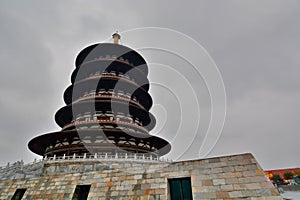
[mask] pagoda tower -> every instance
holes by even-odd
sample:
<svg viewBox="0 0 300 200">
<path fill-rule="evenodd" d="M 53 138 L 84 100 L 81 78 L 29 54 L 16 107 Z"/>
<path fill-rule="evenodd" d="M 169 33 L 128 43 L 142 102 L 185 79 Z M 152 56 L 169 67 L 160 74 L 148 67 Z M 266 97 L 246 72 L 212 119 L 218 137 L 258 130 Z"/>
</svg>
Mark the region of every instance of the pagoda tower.
<svg viewBox="0 0 300 200">
<path fill-rule="evenodd" d="M 64 101 L 66 105 L 57 111 L 55 115 L 55 121 L 63 129 L 60 131 L 41 135 L 32 139 L 28 145 L 30 150 L 35 153 L 44 157 L 61 156 L 71 156 L 75 154 L 79 156 L 98 154 L 112 155 L 121 154 L 140 154 L 159 157 L 169 152 L 171 147 L 169 143 L 163 139 L 149 134 L 155 125 L 155 118 L 149 111 L 152 105 L 152 99 L 148 92 L 149 91 L 148 68 L 147 64 L 141 55 L 132 49 L 119 44 L 120 34 L 113 34 L 114 43 L 100 43 L 89 46 L 82 50 L 78 55 L 75 62 L 75 69 L 71 76 L 71 85 L 64 91 Z"/>
</svg>

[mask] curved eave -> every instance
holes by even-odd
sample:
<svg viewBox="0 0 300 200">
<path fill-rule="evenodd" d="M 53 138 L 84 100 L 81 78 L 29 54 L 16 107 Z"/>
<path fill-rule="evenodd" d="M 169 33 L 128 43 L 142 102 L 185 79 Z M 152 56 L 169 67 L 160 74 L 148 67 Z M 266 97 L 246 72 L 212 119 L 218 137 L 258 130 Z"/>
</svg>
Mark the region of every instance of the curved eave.
<svg viewBox="0 0 300 200">
<path fill-rule="evenodd" d="M 124 81 L 127 84 L 131 84 L 136 86 L 137 87 L 141 87 L 146 91 L 148 91 L 149 87 L 149 81 L 148 79 L 144 79 L 146 80 L 142 82 L 144 83 L 139 84 L 135 82 L 134 81 L 127 78 L 122 77 L 115 75 L 97 75 L 93 76 L 83 79 L 79 81 L 72 85 L 76 85 L 81 84 L 85 82 L 93 81 L 97 83 L 101 80 L 101 81 L 104 80 L 110 81 L 117 82 L 119 81 L 123 83 Z"/>
<path fill-rule="evenodd" d="M 80 82 L 79 83 L 74 85 L 70 85 L 65 91 L 63 97 L 64 95 L 64 100 L 66 104 L 70 104 L 71 102 L 76 101 L 79 97 L 83 95 L 85 91 L 94 90 L 98 88 L 117 89 L 118 89 L 136 96 L 139 102 L 146 108 L 150 109 L 153 103 L 152 99 L 150 95 L 143 87 L 139 87 L 136 85 L 124 80 L 118 79 L 104 78 L 100 78 L 102 79 L 90 79 L 86 81 Z M 119 83 L 118 82 L 119 80 L 123 82 Z M 76 88 L 74 94 L 74 87 Z"/>
<path fill-rule="evenodd" d="M 114 127 L 114 128 L 109 130 L 113 131 L 119 129 L 119 127 L 124 127 L 137 130 L 138 128 L 139 132 L 133 132 L 135 133 L 133 134 L 137 134 L 139 138 L 148 137 L 149 133 L 149 131 L 139 125 L 130 123 L 129 122 L 115 121 L 117 120 L 112 121 L 106 120 L 91 120 L 89 121 L 79 121 L 81 122 L 67 124 L 61 131 L 73 130 L 76 129 L 80 130 L 82 126 L 90 126 L 87 128 L 91 129 L 100 129 L 98 126 L 104 126 L 109 125 Z M 98 125 L 97 128 L 91 128 L 92 126 Z M 131 131 L 128 129 L 131 133 L 132 132 L 134 131 Z M 100 128 L 102 129 L 106 129 L 104 128 Z M 127 131 L 126 129 L 125 132 Z"/>
<path fill-rule="evenodd" d="M 76 67 L 78 67 L 86 62 L 93 60 L 98 57 L 102 56 L 111 55 L 115 55 L 117 58 L 122 57 L 129 60 L 135 66 L 139 66 L 145 64 L 146 64 L 146 62 L 142 56 L 131 48 L 119 44 L 107 43 L 98 43 L 89 46 L 83 49 L 78 55 L 75 61 L 75 62 Z M 146 67 L 142 69 L 143 71 L 147 76 L 148 72 L 148 68 Z"/>
<path fill-rule="evenodd" d="M 153 129 L 156 123 L 155 117 L 149 112 L 148 111 L 134 105 L 122 102 L 117 101 L 105 100 L 96 100 L 94 101 L 85 101 L 79 102 L 65 106 L 58 110 L 55 115 L 55 120 L 58 125 L 63 128 L 65 125 L 70 123 L 73 119 L 73 114 L 82 113 L 90 111 L 91 112 L 96 110 L 100 110 L 113 111 L 115 110 L 119 112 L 128 113 L 128 110 L 131 115 L 138 117 L 142 122 L 144 127 L 149 131 Z"/>
<path fill-rule="evenodd" d="M 113 71 L 122 73 L 128 75 L 128 76 L 136 78 L 138 83 L 141 82 L 142 84 L 143 80 L 143 79 L 147 78 L 147 74 L 143 73 L 144 68 L 148 68 L 146 64 L 135 67 L 131 65 L 121 62 L 117 60 L 108 60 L 103 59 L 99 60 L 94 60 L 84 64 L 82 64 L 80 68 L 75 68 L 75 69 L 72 73 L 71 78 L 71 82 L 73 83 L 83 79 L 87 77 L 92 73 L 94 73 L 98 71 L 101 73 L 105 72 L 109 72 Z"/>
<path fill-rule="evenodd" d="M 100 100 L 108 101 L 106 100 L 115 101 L 119 101 L 121 102 L 139 107 L 142 109 L 144 109 L 149 110 L 149 109 L 144 107 L 143 105 L 136 101 L 129 99 L 130 98 L 121 97 L 113 95 L 91 95 L 89 96 L 83 97 L 73 102 L 73 104 L 80 102 L 89 101 L 96 101 Z M 68 103 L 67 105 L 69 105 Z"/>
<path fill-rule="evenodd" d="M 54 143 L 55 143 L 56 140 L 61 140 L 67 138 L 71 138 L 78 137 L 86 135 L 88 136 L 94 134 L 102 134 L 104 133 L 107 138 L 111 136 L 118 137 L 124 136 L 128 138 L 131 138 L 140 139 L 142 138 L 136 137 L 132 134 L 128 134 L 124 132 L 120 131 L 114 131 L 116 132 L 108 131 L 100 131 L 94 130 L 88 129 L 90 130 L 80 130 L 79 134 L 76 130 L 65 131 L 53 132 L 38 136 L 29 141 L 28 146 L 29 149 L 33 152 L 39 155 L 44 156 L 45 151 L 47 147 Z M 171 149 L 171 145 L 165 140 L 161 138 L 154 136 L 149 135 L 149 137 L 145 138 L 141 139 L 147 142 L 149 141 L 156 147 L 154 148 L 158 149 L 159 155 L 164 155 L 168 153 Z"/>
</svg>

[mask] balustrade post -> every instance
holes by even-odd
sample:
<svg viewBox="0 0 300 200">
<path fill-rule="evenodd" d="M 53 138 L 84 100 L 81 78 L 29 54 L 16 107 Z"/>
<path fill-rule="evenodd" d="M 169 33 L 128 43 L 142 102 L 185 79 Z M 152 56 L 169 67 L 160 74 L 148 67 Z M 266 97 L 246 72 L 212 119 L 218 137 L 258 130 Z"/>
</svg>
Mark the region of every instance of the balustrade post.
<svg viewBox="0 0 300 200">
<path fill-rule="evenodd" d="M 94 159 L 97 159 L 97 153 L 94 154 Z"/>
<path fill-rule="evenodd" d="M 128 157 L 126 152 L 125 155 L 125 159 L 129 158 Z"/>
<path fill-rule="evenodd" d="M 54 154 L 53 159 L 54 161 L 56 158 L 56 154 Z"/>
<path fill-rule="evenodd" d="M 118 153 L 115 154 L 115 159 L 118 159 Z"/>
<path fill-rule="evenodd" d="M 109 154 L 105 153 L 105 159 L 107 159 L 108 155 Z"/>
<path fill-rule="evenodd" d="M 134 160 L 138 159 L 137 158 L 137 155 L 135 153 L 134 155 Z"/>
<path fill-rule="evenodd" d="M 73 154 L 73 159 L 76 159 L 76 153 Z"/>
<path fill-rule="evenodd" d="M 150 155 L 150 159 L 152 162 L 152 155 Z"/>
<path fill-rule="evenodd" d="M 86 159 L 86 153 L 84 153 L 83 158 Z"/>
<path fill-rule="evenodd" d="M 65 160 L 66 155 L 64 153 L 63 156 L 63 160 Z"/>
<path fill-rule="evenodd" d="M 20 162 L 20 169 L 23 170 L 24 163 L 22 159 Z"/>
</svg>

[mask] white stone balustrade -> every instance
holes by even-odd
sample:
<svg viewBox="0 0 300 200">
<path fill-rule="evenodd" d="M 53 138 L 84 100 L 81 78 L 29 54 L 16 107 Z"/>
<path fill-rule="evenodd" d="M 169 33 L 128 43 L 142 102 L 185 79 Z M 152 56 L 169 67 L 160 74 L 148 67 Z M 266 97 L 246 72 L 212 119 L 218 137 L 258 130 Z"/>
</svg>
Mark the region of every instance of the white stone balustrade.
<svg viewBox="0 0 300 200">
<path fill-rule="evenodd" d="M 151 155 L 139 154 L 119 154 L 117 153 L 113 155 L 109 154 L 97 154 L 97 153 L 93 155 L 89 155 L 85 154 L 80 156 L 75 154 L 71 156 L 62 155 L 64 156 L 58 156 L 54 155 L 53 157 L 46 157 L 43 159 L 45 163 L 51 162 L 55 162 L 74 161 L 91 161 L 95 160 L 106 161 L 125 161 L 144 162 L 163 162 L 168 163 L 172 162 L 172 160 L 165 158 L 155 157 Z"/>
</svg>

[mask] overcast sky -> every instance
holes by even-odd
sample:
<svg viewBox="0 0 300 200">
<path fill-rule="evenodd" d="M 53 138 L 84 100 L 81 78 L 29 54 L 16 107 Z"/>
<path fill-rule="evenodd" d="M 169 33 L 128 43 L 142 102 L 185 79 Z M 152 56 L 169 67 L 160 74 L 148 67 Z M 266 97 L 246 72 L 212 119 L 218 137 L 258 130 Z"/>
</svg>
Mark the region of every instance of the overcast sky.
<svg viewBox="0 0 300 200">
<path fill-rule="evenodd" d="M 220 138 L 208 157 L 252 152 L 264 169 L 292 167 L 300 167 L 299 155 L 300 123 L 300 50 L 300 0 L 256 0 L 246 1 L 233 0 L 216 1 L 209 0 L 205 1 L 79 1 L 0 1 L 0 59 L 1 63 L 0 72 L 0 165 L 22 159 L 29 163 L 36 156 L 28 150 L 27 144 L 30 139 L 40 134 L 60 130 L 54 121 L 54 113 L 64 105 L 62 97 L 64 91 L 70 83 L 70 75 L 74 68 L 74 60 L 79 51 L 90 44 L 104 41 L 116 30 L 122 31 L 144 27 L 161 27 L 176 30 L 190 36 L 204 47 L 217 65 L 223 79 L 226 90 L 227 102 L 227 114 L 224 127 Z M 154 83 L 150 91 L 155 104 L 167 104 L 168 96 L 161 97 Z M 159 69 L 150 66 L 150 81 L 157 82 Z M 141 51 L 146 60 L 151 63 L 158 52 Z M 158 121 L 166 116 L 157 105 L 153 110 Z M 169 140 L 172 133 L 167 133 L 171 128 L 157 134 Z M 124 45 L 134 44 L 133 37 L 121 39 Z M 203 80 L 195 81 L 190 77 L 192 85 L 202 88 Z M 180 150 L 181 145 L 172 144 L 173 150 Z M 198 157 L 191 153 L 185 158 Z M 196 90 L 198 97 L 202 93 Z M 174 126 L 178 126 L 175 117 Z M 164 55 L 166 61 L 169 55 Z M 196 149 L 196 145 L 191 149 Z"/>
</svg>

